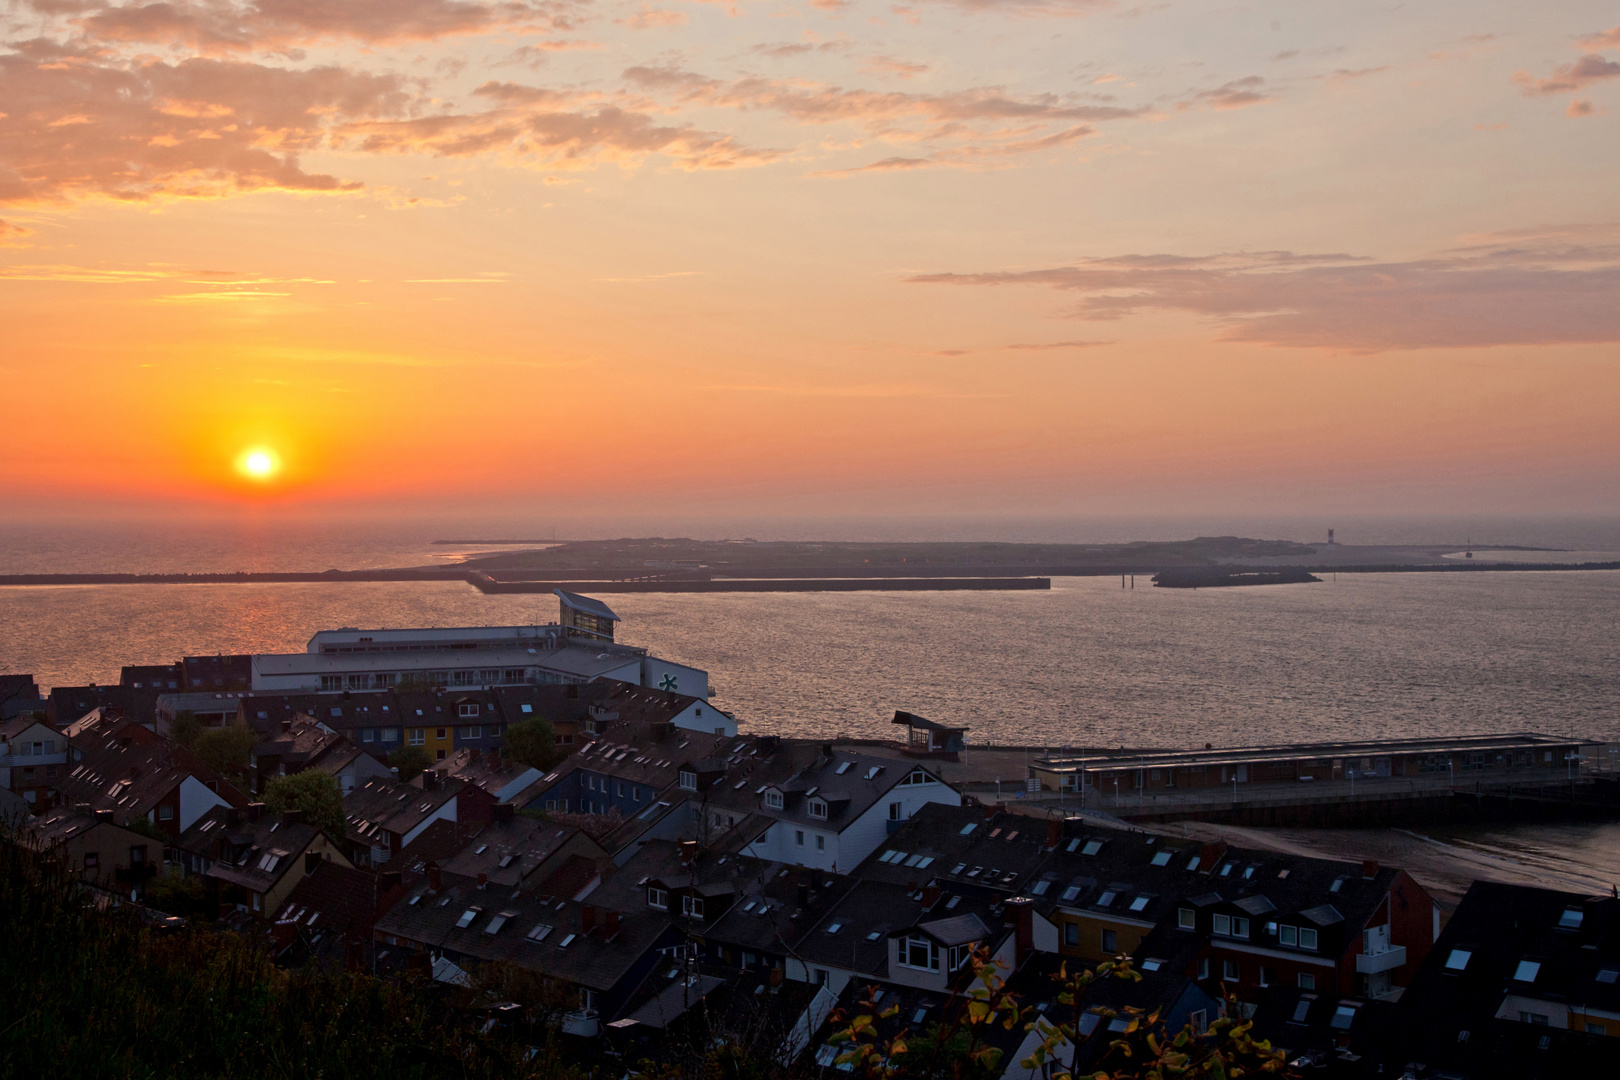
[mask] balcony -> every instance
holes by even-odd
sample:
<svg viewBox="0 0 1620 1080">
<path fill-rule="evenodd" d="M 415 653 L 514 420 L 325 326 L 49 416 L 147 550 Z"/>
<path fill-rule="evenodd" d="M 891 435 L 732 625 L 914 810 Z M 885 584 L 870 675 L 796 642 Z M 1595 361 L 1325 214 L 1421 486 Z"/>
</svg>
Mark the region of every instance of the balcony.
<svg viewBox="0 0 1620 1080">
<path fill-rule="evenodd" d="M 562 1031 L 567 1034 L 585 1037 L 596 1037 L 600 1032 L 599 1015 L 594 1009 L 583 1009 L 569 1012 L 563 1015 Z"/>
<path fill-rule="evenodd" d="M 1390 971 L 1403 966 L 1406 962 L 1406 948 L 1402 946 L 1393 946 L 1381 952 L 1369 954 L 1365 953 L 1356 955 L 1356 970 L 1363 974 L 1375 974 Z"/>
</svg>

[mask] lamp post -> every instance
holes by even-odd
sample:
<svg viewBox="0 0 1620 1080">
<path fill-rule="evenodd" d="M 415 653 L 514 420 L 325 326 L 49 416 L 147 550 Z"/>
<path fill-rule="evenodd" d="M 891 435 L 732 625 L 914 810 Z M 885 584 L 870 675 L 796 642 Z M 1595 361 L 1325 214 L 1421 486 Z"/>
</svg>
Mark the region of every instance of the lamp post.
<svg viewBox="0 0 1620 1080">
<path fill-rule="evenodd" d="M 1350 790 L 1352 802 L 1354 798 L 1354 789 L 1355 771 L 1353 767 L 1352 767 L 1347 770 L 1348 777 L 1350 781 Z"/>
</svg>

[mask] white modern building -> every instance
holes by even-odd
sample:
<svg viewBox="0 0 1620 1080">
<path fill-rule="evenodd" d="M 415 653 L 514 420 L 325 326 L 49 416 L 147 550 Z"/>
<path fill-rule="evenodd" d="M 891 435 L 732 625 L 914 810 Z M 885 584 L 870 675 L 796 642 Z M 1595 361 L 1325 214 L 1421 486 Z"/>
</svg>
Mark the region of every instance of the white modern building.
<svg viewBox="0 0 1620 1080">
<path fill-rule="evenodd" d="M 304 653 L 260 654 L 252 657 L 252 684 L 254 693 L 322 693 L 393 689 L 404 683 L 449 688 L 483 689 L 505 685 L 586 683 L 605 678 L 701 698 L 709 696 L 707 672 L 651 656 L 646 650 L 602 640 L 583 637 L 560 624 L 542 625 L 391 629 L 343 629 L 319 631 L 310 640 Z"/>
</svg>

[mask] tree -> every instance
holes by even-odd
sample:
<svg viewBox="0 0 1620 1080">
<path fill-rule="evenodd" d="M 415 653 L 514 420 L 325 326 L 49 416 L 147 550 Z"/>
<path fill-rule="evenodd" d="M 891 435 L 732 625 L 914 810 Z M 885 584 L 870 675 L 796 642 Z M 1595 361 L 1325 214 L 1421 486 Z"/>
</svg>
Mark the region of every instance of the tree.
<svg viewBox="0 0 1620 1080">
<path fill-rule="evenodd" d="M 220 728 L 204 730 L 197 737 L 194 752 L 199 760 L 205 765 L 224 776 L 235 781 L 246 780 L 250 755 L 258 737 L 244 724 L 230 724 Z"/>
<path fill-rule="evenodd" d="M 200 722 L 192 710 L 182 710 L 176 714 L 169 726 L 169 736 L 189 749 L 195 747 L 197 740 L 203 729 Z"/>
<path fill-rule="evenodd" d="M 421 747 L 405 745 L 396 749 L 387 756 L 387 764 L 398 771 L 399 780 L 407 782 L 426 770 L 432 763 L 425 749 Z"/>
<path fill-rule="evenodd" d="M 551 725 L 544 717 L 535 716 L 510 725 L 503 736 L 503 749 L 506 756 L 520 763 L 542 770 L 548 769 L 556 760 L 554 733 Z"/>
<path fill-rule="evenodd" d="M 299 773 L 274 777 L 264 788 L 263 798 L 268 809 L 277 813 L 293 810 L 301 811 L 305 821 L 323 830 L 331 837 L 340 839 L 346 834 L 346 821 L 341 792 L 337 780 L 330 775 L 315 769 L 307 769 Z"/>
<path fill-rule="evenodd" d="M 146 906 L 177 916 L 192 917 L 204 912 L 207 908 L 207 896 L 201 877 L 183 876 L 171 869 L 147 884 L 143 893 L 143 901 Z"/>
</svg>

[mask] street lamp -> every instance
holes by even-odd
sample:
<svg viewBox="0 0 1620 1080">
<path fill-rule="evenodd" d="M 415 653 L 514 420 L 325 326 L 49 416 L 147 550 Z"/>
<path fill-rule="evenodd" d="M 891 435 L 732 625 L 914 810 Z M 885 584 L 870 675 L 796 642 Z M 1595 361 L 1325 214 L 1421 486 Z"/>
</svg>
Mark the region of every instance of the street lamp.
<svg viewBox="0 0 1620 1080">
<path fill-rule="evenodd" d="M 1347 770 L 1348 777 L 1350 781 L 1350 789 L 1352 802 L 1354 798 L 1354 789 L 1355 771 L 1353 767 L 1352 767 Z"/>
</svg>

